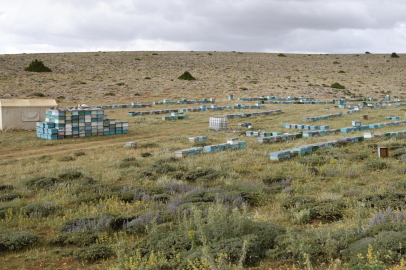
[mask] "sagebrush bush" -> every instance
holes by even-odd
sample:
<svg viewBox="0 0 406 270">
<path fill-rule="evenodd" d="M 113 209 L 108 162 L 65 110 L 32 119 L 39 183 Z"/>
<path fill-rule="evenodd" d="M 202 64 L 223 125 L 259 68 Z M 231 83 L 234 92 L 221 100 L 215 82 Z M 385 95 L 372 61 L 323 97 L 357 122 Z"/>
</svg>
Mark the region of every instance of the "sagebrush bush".
<svg viewBox="0 0 406 270">
<path fill-rule="evenodd" d="M 7 190 L 13 190 L 14 188 L 14 186 L 13 185 L 9 185 L 3 184 L 4 185 L 0 185 L 0 191 Z"/>
<path fill-rule="evenodd" d="M 281 205 L 286 209 L 294 208 L 309 203 L 313 203 L 317 200 L 315 198 L 310 196 L 298 195 L 299 196 L 294 196 L 285 198 L 282 202 Z"/>
<path fill-rule="evenodd" d="M 187 172 L 184 177 L 186 181 L 193 182 L 197 181 L 198 180 L 212 180 L 220 177 L 224 175 L 224 172 L 216 171 L 215 169 L 209 168 L 197 168 Z"/>
<path fill-rule="evenodd" d="M 366 237 L 359 240 L 355 242 L 350 244 L 347 248 L 342 251 L 343 259 L 344 259 L 351 264 L 363 263 L 367 262 L 366 254 L 368 254 L 369 249 L 372 248 L 374 255 L 376 259 L 385 263 L 389 263 L 398 262 L 404 257 L 404 248 L 403 248 L 406 244 L 406 234 L 403 230 L 402 232 L 396 231 L 382 231 L 372 237 Z M 363 254 L 365 258 L 361 258 L 358 256 L 354 256 L 354 254 Z"/>
<path fill-rule="evenodd" d="M 60 161 L 66 162 L 76 160 L 71 156 L 63 156 L 58 159 Z"/>
<path fill-rule="evenodd" d="M 54 235 L 48 240 L 48 244 L 52 246 L 57 246 L 61 247 L 66 246 L 77 246 L 81 247 L 88 246 L 95 244 L 98 239 L 98 234 L 99 236 L 100 232 L 89 230 L 85 231 L 81 231 L 66 233 L 59 233 L 55 235 Z"/>
<path fill-rule="evenodd" d="M 32 204 L 28 205 L 22 208 L 27 215 L 32 218 L 35 218 L 46 217 L 55 212 L 56 210 L 55 203 L 53 202 L 44 202 L 46 203 Z"/>
<path fill-rule="evenodd" d="M 384 170 L 388 168 L 389 168 L 389 166 L 386 162 L 386 161 L 381 160 L 369 159 L 370 160 L 366 160 L 364 164 L 366 170 L 370 171 L 371 170 L 375 171 L 380 170 Z"/>
<path fill-rule="evenodd" d="M 0 194 L 0 202 L 5 202 L 15 200 L 13 199 L 17 198 L 17 194 L 11 193 L 6 193 L 4 194 Z"/>
<path fill-rule="evenodd" d="M 4 232 L 0 232 L 0 251 L 4 252 L 7 251 L 14 251 L 23 249 L 32 246 L 36 244 L 38 240 L 38 236 L 28 232 L 6 232 L 2 231 Z"/>
<path fill-rule="evenodd" d="M 98 260 L 104 259 L 108 259 L 116 255 L 115 254 L 115 253 L 111 246 L 107 245 L 99 245 L 95 244 L 97 245 L 92 245 L 85 248 L 82 248 L 74 252 L 76 259 L 80 262 L 94 262 Z"/>
<path fill-rule="evenodd" d="M 369 194 L 362 197 L 358 199 L 360 202 L 365 202 L 366 206 L 374 208 L 385 209 L 389 206 L 393 207 L 394 208 L 406 208 L 406 193 L 402 192 L 388 192 L 384 193 L 381 193 Z"/>
<path fill-rule="evenodd" d="M 56 178 L 48 177 L 36 177 L 29 180 L 25 183 L 26 185 L 27 186 L 33 189 L 45 189 L 45 190 L 53 188 L 58 181 Z"/>
<path fill-rule="evenodd" d="M 334 200 L 326 199 L 328 200 L 324 200 L 318 201 L 311 203 L 306 203 L 300 206 L 293 209 L 292 212 L 292 216 L 296 223 L 307 223 L 312 221 L 317 220 L 325 222 L 330 222 L 338 220 L 342 218 L 346 206 L 343 202 Z"/>
<path fill-rule="evenodd" d="M 58 177 L 61 181 L 64 180 L 75 180 L 80 178 L 84 175 L 80 172 L 78 171 L 71 171 L 73 172 L 68 172 L 59 174 Z"/>
</svg>

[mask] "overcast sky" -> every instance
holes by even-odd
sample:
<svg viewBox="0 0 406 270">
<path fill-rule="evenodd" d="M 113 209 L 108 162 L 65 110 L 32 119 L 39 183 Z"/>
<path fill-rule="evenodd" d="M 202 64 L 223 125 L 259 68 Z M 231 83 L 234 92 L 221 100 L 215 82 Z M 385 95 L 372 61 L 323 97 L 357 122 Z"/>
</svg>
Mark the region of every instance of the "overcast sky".
<svg viewBox="0 0 406 270">
<path fill-rule="evenodd" d="M 0 0 L 0 54 L 55 52 L 114 51 L 225 51 L 303 53 L 362 53 L 366 51 L 377 53 L 406 52 L 406 0 L 236 0 L 41 0 Z"/>
</svg>

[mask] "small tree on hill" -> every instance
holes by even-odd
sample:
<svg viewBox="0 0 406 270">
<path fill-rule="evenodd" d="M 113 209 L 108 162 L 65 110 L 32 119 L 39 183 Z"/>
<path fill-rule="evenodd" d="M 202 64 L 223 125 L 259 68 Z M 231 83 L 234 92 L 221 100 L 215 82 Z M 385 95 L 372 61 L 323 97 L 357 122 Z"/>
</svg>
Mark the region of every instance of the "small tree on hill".
<svg viewBox="0 0 406 270">
<path fill-rule="evenodd" d="M 399 55 L 396 54 L 396 52 L 394 52 L 391 54 L 391 58 L 399 58 Z"/>
<path fill-rule="evenodd" d="M 178 79 L 183 80 L 197 80 L 187 71 L 185 71 L 182 75 L 178 77 Z"/>
<path fill-rule="evenodd" d="M 342 85 L 336 82 L 337 83 L 335 83 L 330 86 L 331 88 L 340 89 L 345 89 L 345 86 Z"/>
<path fill-rule="evenodd" d="M 31 62 L 29 66 L 24 69 L 25 71 L 36 72 L 51 72 L 52 70 L 44 65 L 45 64 L 41 63 L 43 62 L 36 59 L 35 60 Z"/>
</svg>

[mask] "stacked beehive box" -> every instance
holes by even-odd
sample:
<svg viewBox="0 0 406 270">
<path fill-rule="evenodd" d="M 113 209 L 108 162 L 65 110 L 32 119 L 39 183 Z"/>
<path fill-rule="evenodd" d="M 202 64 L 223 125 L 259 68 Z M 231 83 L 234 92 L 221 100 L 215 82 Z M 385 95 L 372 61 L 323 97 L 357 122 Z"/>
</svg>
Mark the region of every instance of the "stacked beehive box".
<svg viewBox="0 0 406 270">
<path fill-rule="evenodd" d="M 203 136 L 199 136 L 195 137 L 190 137 L 187 139 L 191 142 L 206 141 L 207 141 L 207 137 Z"/>
<path fill-rule="evenodd" d="M 170 116 L 164 116 L 163 115 L 162 120 L 173 120 L 186 119 L 190 117 L 187 115 L 179 114 L 176 112 L 172 112 Z"/>
<path fill-rule="evenodd" d="M 37 122 L 37 137 L 52 140 L 68 138 L 74 138 L 90 136 L 110 135 L 128 133 L 128 121 L 115 121 L 115 119 L 109 119 L 104 115 L 104 111 L 100 109 L 84 109 L 62 110 L 55 109 L 53 110 L 49 110 L 46 114 L 45 122 Z"/>
</svg>

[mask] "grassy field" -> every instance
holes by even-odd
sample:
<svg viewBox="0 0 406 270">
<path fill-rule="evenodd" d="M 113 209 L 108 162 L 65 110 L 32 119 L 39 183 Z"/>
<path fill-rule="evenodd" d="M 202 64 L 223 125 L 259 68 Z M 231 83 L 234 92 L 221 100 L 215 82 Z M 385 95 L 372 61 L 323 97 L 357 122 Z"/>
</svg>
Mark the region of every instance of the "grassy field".
<svg viewBox="0 0 406 270">
<path fill-rule="evenodd" d="M 402 269 L 406 243 L 406 215 L 403 211 L 406 204 L 406 136 L 380 138 L 319 151 L 313 154 L 279 162 L 269 161 L 269 153 L 315 142 L 321 142 L 364 133 L 340 134 L 268 144 L 258 144 L 255 137 L 246 137 L 244 133 L 227 133 L 208 130 L 209 117 L 230 113 L 256 112 L 260 109 L 189 112 L 189 120 L 163 121 L 159 115 L 129 117 L 128 112 L 140 109 L 105 109 L 107 117 L 129 122 L 129 134 L 48 141 L 36 138 L 34 131 L 8 131 L 0 133 L 0 253 L 3 269 L 323 269 Z M 57 98 L 62 106 L 83 103 L 90 105 L 107 104 L 126 104 L 133 101 L 148 103 L 165 99 L 188 99 L 215 98 L 219 107 L 243 102 L 226 100 L 229 93 L 239 97 L 266 95 L 315 97 L 322 100 L 354 95 L 322 86 L 338 82 L 346 86 L 346 90 L 357 95 L 382 97 L 391 91 L 392 97 L 402 97 L 404 59 L 391 59 L 389 55 L 289 55 L 280 58 L 275 54 L 208 52 L 132 52 L 110 53 L 79 53 L 0 56 L 0 93 L 3 97 L 27 98 L 39 92 L 50 98 Z M 237 122 L 251 122 L 254 130 L 285 132 L 294 132 L 280 127 L 283 122 L 300 124 L 302 118 L 340 112 L 331 105 L 265 105 L 265 110 L 282 109 L 282 114 L 228 120 L 228 126 L 237 130 Z M 193 136 L 208 136 L 207 144 L 225 143 L 228 138 L 236 137 L 247 142 L 247 148 L 174 159 L 174 151 L 194 146 L 187 139 Z M 388 122 L 385 116 L 404 116 L 405 108 L 365 109 L 358 113 L 313 123 L 338 128 L 351 126 L 351 120 L 361 120 L 363 124 Z M 22 71 L 36 57 L 54 71 L 46 74 Z M 391 158 L 379 159 L 376 152 L 379 146 L 389 146 Z M 198 79 L 190 82 L 176 79 L 187 69 Z M 372 131 L 377 133 L 405 130 L 406 126 L 392 126 Z M 197 105 L 156 105 L 152 109 L 199 107 Z M 138 142 L 138 149 L 124 149 L 124 142 Z M 362 114 L 369 114 L 369 120 L 362 120 Z"/>
</svg>

